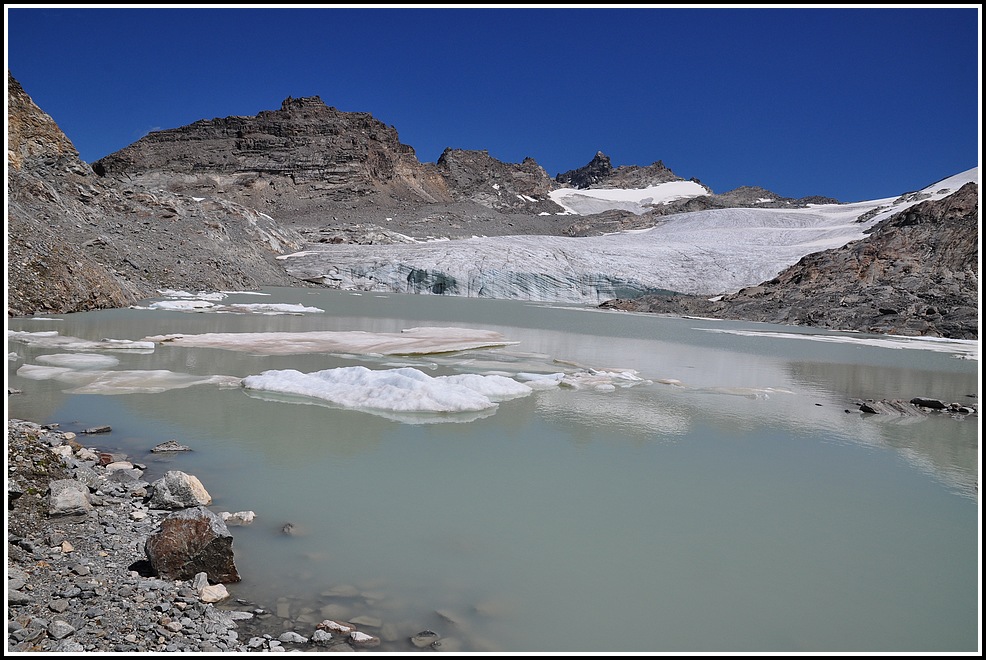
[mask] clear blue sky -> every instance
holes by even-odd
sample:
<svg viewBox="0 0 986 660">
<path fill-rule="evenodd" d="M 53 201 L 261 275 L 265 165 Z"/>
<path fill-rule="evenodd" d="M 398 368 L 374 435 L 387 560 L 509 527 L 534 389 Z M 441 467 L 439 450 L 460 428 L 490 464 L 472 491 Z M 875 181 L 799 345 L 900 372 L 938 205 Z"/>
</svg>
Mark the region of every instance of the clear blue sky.
<svg viewBox="0 0 986 660">
<path fill-rule="evenodd" d="M 980 6 L 868 8 L 745 8 L 624 6 L 616 9 L 580 6 L 413 8 L 302 6 L 283 9 L 266 6 L 85 8 L 6 5 L 7 67 L 36 103 L 54 119 L 89 163 L 128 145 L 152 130 L 177 127 L 199 120 L 278 109 L 283 98 L 317 95 L 339 110 L 367 112 L 395 129 L 423 162 L 434 162 L 446 147 L 488 150 L 492 157 L 511 164 L 532 156 L 551 176 L 584 165 L 600 150 L 616 165 L 648 165 L 660 159 L 682 178 L 696 177 L 717 192 L 754 184 L 786 197 L 825 195 L 847 202 L 895 196 L 980 164 Z"/>
</svg>

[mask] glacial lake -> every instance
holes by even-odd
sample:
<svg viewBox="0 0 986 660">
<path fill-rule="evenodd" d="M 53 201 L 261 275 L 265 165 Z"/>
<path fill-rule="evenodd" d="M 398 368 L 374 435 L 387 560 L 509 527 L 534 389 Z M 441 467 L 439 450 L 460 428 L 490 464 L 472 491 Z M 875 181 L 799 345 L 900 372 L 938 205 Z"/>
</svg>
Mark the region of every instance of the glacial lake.
<svg viewBox="0 0 986 660">
<path fill-rule="evenodd" d="M 306 637 L 323 618 L 360 621 L 360 629 L 385 639 L 377 651 L 415 651 L 408 638 L 426 628 L 442 636 L 444 650 L 509 653 L 860 652 L 976 652 L 979 638 L 979 417 L 860 414 L 852 399 L 934 398 L 978 407 L 979 343 L 898 338 L 776 325 L 648 315 L 515 301 L 274 287 L 228 294 L 207 311 L 137 308 L 8 320 L 8 388 L 8 417 L 55 424 L 67 432 L 110 424 L 110 434 L 78 436 L 84 445 L 124 453 L 147 466 L 147 482 L 178 469 L 198 477 L 213 497 L 212 511 L 255 511 L 253 524 L 229 527 L 241 582 L 227 585 L 231 594 L 272 612 L 262 631 L 277 632 L 283 615 Z M 458 374 L 497 375 L 533 384 L 530 392 L 472 412 L 423 412 L 354 408 L 313 397 L 241 388 L 238 380 L 270 371 L 306 374 L 354 367 L 422 372 L 439 384 Z M 503 345 L 431 353 L 377 354 L 346 348 L 282 354 L 164 341 L 144 349 L 101 342 L 211 333 L 373 333 L 390 338 L 412 328 L 455 328 L 500 333 Z M 150 448 L 171 438 L 192 448 L 192 452 L 159 455 Z M 306 312 L 266 315 L 275 303 Z M 418 400 L 415 389 L 392 401 Z"/>
</svg>

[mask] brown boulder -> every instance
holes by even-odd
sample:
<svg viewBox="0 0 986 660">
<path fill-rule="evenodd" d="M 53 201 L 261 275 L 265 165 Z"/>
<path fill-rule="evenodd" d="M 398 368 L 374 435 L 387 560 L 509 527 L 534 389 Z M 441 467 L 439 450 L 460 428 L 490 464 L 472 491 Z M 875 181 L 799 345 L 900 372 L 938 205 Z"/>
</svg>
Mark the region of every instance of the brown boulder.
<svg viewBox="0 0 986 660">
<path fill-rule="evenodd" d="M 232 547 L 232 537 L 224 521 L 217 515 L 203 507 L 193 507 L 175 512 L 163 520 L 158 531 L 149 537 L 145 545 L 145 554 L 159 577 L 166 579 L 190 580 L 203 571 L 212 583 L 224 583 L 237 582 L 241 579 L 234 563 Z"/>
</svg>

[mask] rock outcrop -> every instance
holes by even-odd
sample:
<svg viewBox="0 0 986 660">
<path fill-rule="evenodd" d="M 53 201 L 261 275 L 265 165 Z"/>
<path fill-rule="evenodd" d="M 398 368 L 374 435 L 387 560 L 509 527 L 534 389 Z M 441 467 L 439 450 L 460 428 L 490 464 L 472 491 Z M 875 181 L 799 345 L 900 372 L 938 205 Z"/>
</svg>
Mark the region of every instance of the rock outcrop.
<svg viewBox="0 0 986 660">
<path fill-rule="evenodd" d="M 562 208 L 548 197 L 548 193 L 558 187 L 543 168 L 533 159 L 528 157 L 518 164 L 508 164 L 491 157 L 487 151 L 472 151 L 447 148 L 437 161 L 437 165 L 456 201 L 471 201 L 495 210 L 533 214 L 544 213 L 552 214 L 562 212 Z"/>
<path fill-rule="evenodd" d="M 401 143 L 396 130 L 363 112 L 344 112 L 326 105 L 318 96 L 285 99 L 279 110 L 261 111 L 255 116 L 233 116 L 197 121 L 189 125 L 150 133 L 133 144 L 93 163 L 93 169 L 100 175 L 124 182 L 196 196 L 220 196 L 271 214 L 284 221 L 330 213 L 337 206 L 349 207 L 355 202 L 389 206 L 402 202 L 417 204 L 451 202 L 453 197 L 434 165 L 419 163 L 412 147 Z"/>
<path fill-rule="evenodd" d="M 836 249 L 809 254 L 773 279 L 716 299 L 679 295 L 647 295 L 633 300 L 619 299 L 603 302 L 603 308 L 748 320 L 910 336 L 928 336 L 961 339 L 978 339 L 978 289 L 979 267 L 978 238 L 978 185 L 970 182 L 944 199 L 923 201 L 872 226 L 868 237 Z"/>
<path fill-rule="evenodd" d="M 127 306 L 161 288 L 229 289 L 296 284 L 274 260 L 278 254 L 300 247 L 301 235 L 276 225 L 270 215 L 224 200 L 207 200 L 159 190 L 117 186 L 95 175 L 53 120 L 38 107 L 8 71 L 8 181 L 7 236 L 8 316 L 20 316 L 41 313 L 61 313 Z"/>
<path fill-rule="evenodd" d="M 743 186 L 723 193 L 712 193 L 708 195 L 675 201 L 668 204 L 656 207 L 648 213 L 647 221 L 654 222 L 657 217 L 687 212 L 716 209 L 741 208 L 785 209 L 805 208 L 814 204 L 840 204 L 839 200 L 822 196 L 812 196 L 801 198 L 792 198 L 784 197 L 760 187 L 750 186 Z"/>
<path fill-rule="evenodd" d="M 684 180 L 677 175 L 660 160 L 647 167 L 633 166 L 621 166 L 614 168 L 609 157 L 600 150 L 586 166 L 559 174 L 554 178 L 558 183 L 582 189 L 598 187 L 617 188 L 643 188 L 671 181 Z"/>
</svg>

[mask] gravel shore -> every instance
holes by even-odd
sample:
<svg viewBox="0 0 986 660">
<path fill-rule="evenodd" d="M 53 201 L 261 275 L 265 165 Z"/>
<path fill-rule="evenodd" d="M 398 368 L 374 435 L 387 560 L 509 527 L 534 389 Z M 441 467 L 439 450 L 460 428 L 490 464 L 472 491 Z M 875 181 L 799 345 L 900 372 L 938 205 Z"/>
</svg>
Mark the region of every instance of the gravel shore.
<svg viewBox="0 0 986 660">
<path fill-rule="evenodd" d="M 135 463 L 127 478 L 118 478 L 105 466 L 126 461 L 126 457 L 82 446 L 74 433 L 24 420 L 8 419 L 7 532 L 7 652 L 204 652 L 353 651 L 372 650 L 381 640 L 355 630 L 355 626 L 324 621 L 308 630 L 284 630 L 283 621 L 259 606 L 229 597 L 212 603 L 200 584 L 182 580 L 164 580 L 155 576 L 144 550 L 146 540 L 171 511 L 150 508 L 147 496 L 153 486 L 140 478 L 145 467 Z M 60 480 L 80 481 L 88 486 L 91 509 L 81 515 L 53 515 L 49 485 Z M 405 640 L 412 651 L 414 640 Z"/>
</svg>

